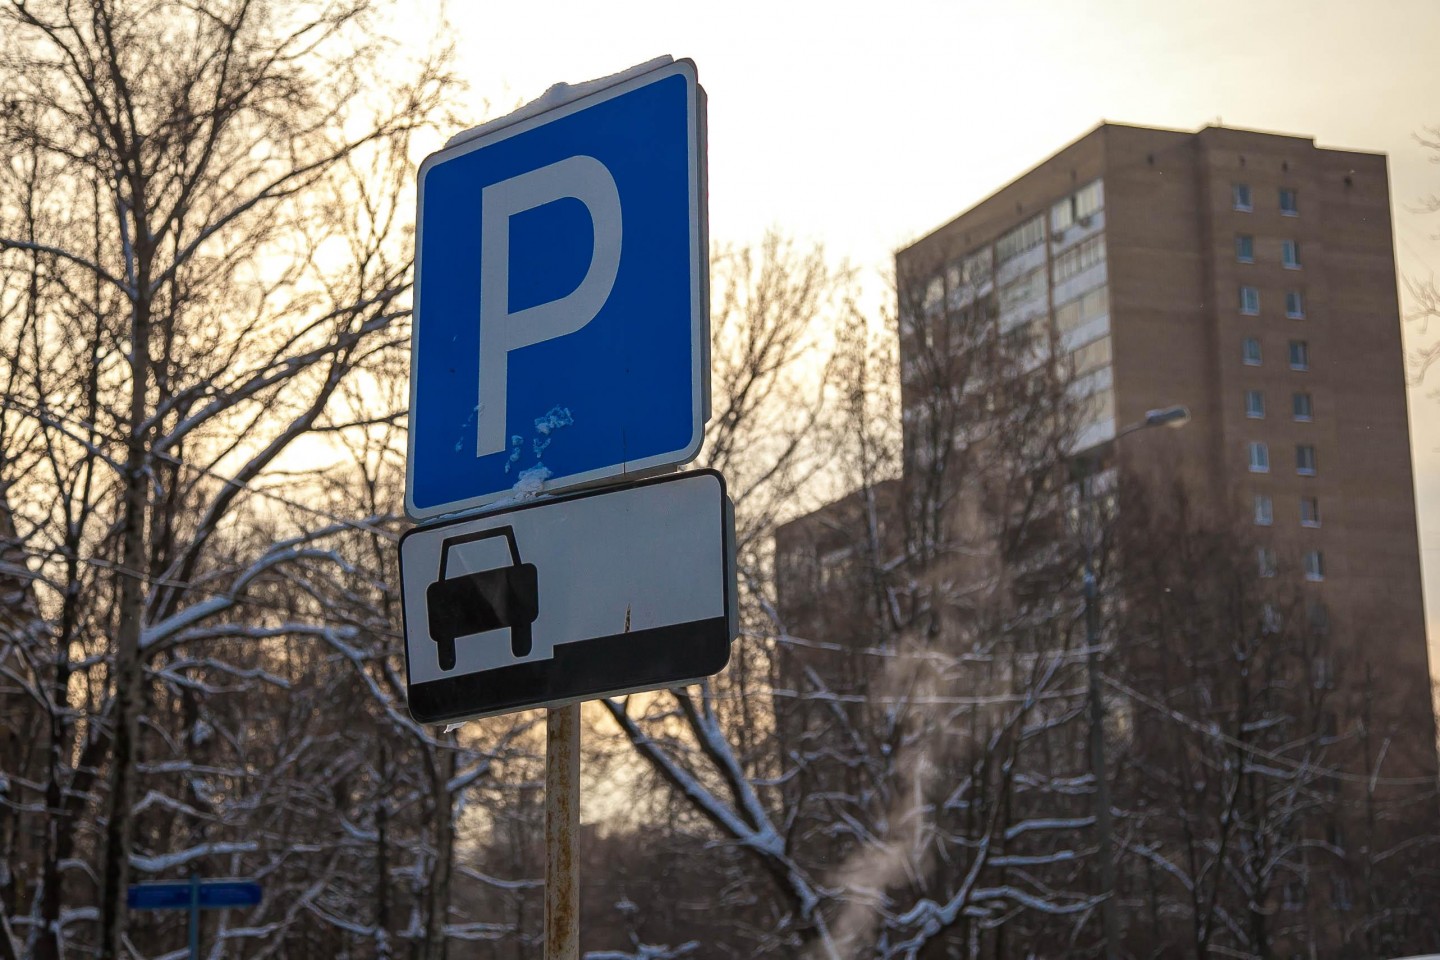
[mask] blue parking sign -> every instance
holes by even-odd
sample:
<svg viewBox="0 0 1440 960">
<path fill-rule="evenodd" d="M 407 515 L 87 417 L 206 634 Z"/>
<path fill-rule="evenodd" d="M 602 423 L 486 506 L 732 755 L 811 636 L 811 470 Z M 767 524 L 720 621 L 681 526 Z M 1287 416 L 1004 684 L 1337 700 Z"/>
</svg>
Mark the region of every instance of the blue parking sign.
<svg viewBox="0 0 1440 960">
<path fill-rule="evenodd" d="M 551 109 L 487 129 L 426 159 L 420 170 L 406 512 L 417 520 L 477 507 L 523 490 L 556 490 L 688 462 L 698 453 L 709 412 L 708 297 L 704 178 L 704 97 L 692 62 L 678 61 L 626 78 Z"/>
</svg>

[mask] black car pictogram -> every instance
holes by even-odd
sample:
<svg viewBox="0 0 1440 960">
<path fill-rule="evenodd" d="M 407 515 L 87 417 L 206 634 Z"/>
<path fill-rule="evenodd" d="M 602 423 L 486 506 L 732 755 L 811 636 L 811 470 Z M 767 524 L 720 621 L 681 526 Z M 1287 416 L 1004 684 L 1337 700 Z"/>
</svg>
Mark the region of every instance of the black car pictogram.
<svg viewBox="0 0 1440 960">
<path fill-rule="evenodd" d="M 505 526 L 443 540 L 438 579 L 426 588 L 430 636 L 437 643 L 439 666 L 447 672 L 456 666 L 455 640 L 459 637 L 509 627 L 512 653 L 517 658 L 529 655 L 532 645 L 532 625 L 538 615 L 537 569 L 534 564 L 521 562 L 512 526 Z M 447 568 L 450 552 L 454 547 L 504 536 L 510 552 L 511 565 L 447 578 Z"/>
</svg>

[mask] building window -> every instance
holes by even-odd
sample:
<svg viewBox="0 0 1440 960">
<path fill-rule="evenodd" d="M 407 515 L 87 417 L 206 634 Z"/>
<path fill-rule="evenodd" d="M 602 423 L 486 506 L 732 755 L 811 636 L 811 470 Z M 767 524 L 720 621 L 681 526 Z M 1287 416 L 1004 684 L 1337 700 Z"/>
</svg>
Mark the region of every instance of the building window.
<svg viewBox="0 0 1440 960">
<path fill-rule="evenodd" d="M 1003 262 L 1043 242 L 1045 233 L 1044 215 L 1029 220 L 1000 237 L 996 245 L 996 260 Z"/>
<path fill-rule="evenodd" d="M 1051 211 L 1051 233 L 1056 236 L 1063 235 L 1064 231 L 1074 223 L 1073 195 L 1053 204 Z"/>
<path fill-rule="evenodd" d="M 1232 185 L 1232 191 L 1233 205 L 1235 210 L 1248 212 L 1253 209 L 1252 203 L 1251 190 L 1249 184 L 1237 183 Z"/>
<path fill-rule="evenodd" d="M 1296 465 L 1297 473 L 1304 476 L 1316 476 L 1316 453 L 1313 445 L 1302 444 L 1296 446 Z"/>
<path fill-rule="evenodd" d="M 1244 263 L 1254 263 L 1253 237 L 1249 235 L 1237 235 L 1235 239 L 1237 262 Z"/>
<path fill-rule="evenodd" d="M 1264 391 L 1250 390 L 1246 392 L 1246 417 L 1254 419 L 1263 419 L 1265 415 Z"/>
<path fill-rule="evenodd" d="M 961 261 L 953 261 L 945 266 L 945 284 L 951 295 L 951 304 L 955 306 L 961 299 L 960 295 L 964 292 L 966 285 L 963 279 L 963 267 Z"/>
<path fill-rule="evenodd" d="M 1248 286 L 1241 286 L 1239 290 L 1239 309 L 1242 314 L 1251 315 L 1258 315 L 1260 308 L 1260 296 L 1257 288 Z"/>
<path fill-rule="evenodd" d="M 1046 297 L 1046 282 L 1044 267 L 1027 273 L 1001 288 L 998 295 L 1000 311 L 1006 312 L 1025 302 Z"/>
<path fill-rule="evenodd" d="M 1303 319 L 1305 315 L 1303 299 L 1302 295 L 1300 291 L 1288 291 L 1286 294 L 1286 314 L 1288 318 L 1295 319 Z"/>
<path fill-rule="evenodd" d="M 1297 341 L 1291 340 L 1289 344 L 1289 361 L 1291 370 L 1304 371 L 1309 369 L 1308 345 L 1306 341 Z"/>
<path fill-rule="evenodd" d="M 1271 496 L 1263 494 L 1257 494 L 1254 498 L 1254 521 L 1255 525 L 1270 526 L 1273 522 L 1273 504 Z"/>
<path fill-rule="evenodd" d="M 1051 215 L 1051 223 L 1052 233 L 1061 234 L 1072 225 L 1078 222 L 1082 226 L 1089 226 L 1089 218 L 1103 207 L 1103 188 L 1100 179 L 1089 184 L 1072 195 L 1063 199 L 1052 206 Z"/>
<path fill-rule="evenodd" d="M 942 306 L 944 297 L 944 276 L 936 276 L 927 283 L 922 298 L 922 310 L 928 317 L 936 314 Z"/>
<path fill-rule="evenodd" d="M 1085 225 L 1086 221 L 1103 207 L 1103 184 L 1101 180 L 1096 180 L 1077 191 L 1074 196 L 1075 212 L 1075 219 Z"/>
<path fill-rule="evenodd" d="M 1300 521 L 1302 526 L 1313 528 L 1320 526 L 1320 516 L 1318 508 L 1318 499 L 1314 497 L 1301 497 L 1300 502 Z"/>
<path fill-rule="evenodd" d="M 1110 389 L 1103 389 L 1090 396 L 1083 408 L 1084 420 L 1088 423 L 1098 423 L 1114 419 L 1115 413 L 1115 398 L 1114 391 Z"/>
<path fill-rule="evenodd" d="M 1297 392 L 1292 395 L 1293 416 L 1296 421 L 1309 422 L 1313 419 L 1312 395 L 1305 392 Z"/>
<path fill-rule="evenodd" d="M 1101 423 L 1115 419 L 1115 390 L 1099 390 L 1081 403 L 1080 412 L 1083 423 Z"/>
<path fill-rule="evenodd" d="M 1260 547 L 1257 551 L 1259 577 L 1268 578 L 1276 576 L 1277 568 L 1275 551 L 1268 547 Z"/>
<path fill-rule="evenodd" d="M 984 284 L 990 280 L 992 257 L 992 251 L 988 247 L 952 262 L 947 268 L 947 283 L 952 296 L 952 303 L 957 304 L 973 299 L 973 294 Z"/>
<path fill-rule="evenodd" d="M 1242 348 L 1242 357 L 1244 364 L 1248 365 L 1257 366 L 1261 364 L 1262 360 L 1261 346 L 1257 338 L 1247 338 L 1243 341 Z"/>
<path fill-rule="evenodd" d="M 1112 347 L 1110 338 L 1106 336 L 1092 342 L 1073 351 L 1070 356 L 1074 366 L 1074 373 L 1076 377 L 1085 375 L 1110 365 L 1112 361 Z"/>
<path fill-rule="evenodd" d="M 1264 442 L 1252 441 L 1249 445 L 1249 471 L 1257 473 L 1268 473 L 1270 468 L 1268 452 L 1268 447 Z"/>
<path fill-rule="evenodd" d="M 1304 553 L 1304 567 L 1306 579 L 1312 581 L 1324 581 L 1323 553 L 1317 549 Z"/>
<path fill-rule="evenodd" d="M 1290 269 L 1299 269 L 1301 265 L 1300 261 L 1298 244 L 1296 241 L 1287 239 L 1282 241 L 1282 262 L 1285 268 Z"/>
<path fill-rule="evenodd" d="M 1106 256 L 1103 236 L 1095 236 L 1079 244 L 1056 257 L 1053 264 L 1053 282 L 1058 284 L 1104 261 Z"/>
<path fill-rule="evenodd" d="M 1058 332 L 1063 336 L 1070 334 L 1093 321 L 1106 315 L 1108 311 L 1108 292 L 1106 287 L 1101 286 L 1075 299 L 1066 302 L 1055 307 L 1055 321 Z M 1099 333 L 1105 333 L 1102 328 Z"/>
<path fill-rule="evenodd" d="M 1298 216 L 1298 198 L 1296 190 L 1289 188 L 1281 188 L 1279 191 L 1279 207 L 1282 214 L 1289 216 Z"/>
</svg>

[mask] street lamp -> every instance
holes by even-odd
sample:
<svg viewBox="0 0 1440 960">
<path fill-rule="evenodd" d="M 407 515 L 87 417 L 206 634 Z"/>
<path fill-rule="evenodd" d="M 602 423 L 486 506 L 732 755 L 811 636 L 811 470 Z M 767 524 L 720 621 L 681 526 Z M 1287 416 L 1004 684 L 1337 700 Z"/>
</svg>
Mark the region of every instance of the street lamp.
<svg viewBox="0 0 1440 960">
<path fill-rule="evenodd" d="M 1148 411 L 1142 421 L 1129 425 L 1117 432 L 1116 438 L 1147 428 L 1162 426 L 1177 429 L 1187 424 L 1191 418 L 1189 408 L 1183 405 L 1173 405 Z"/>
<path fill-rule="evenodd" d="M 1098 586 L 1094 562 L 1094 533 L 1098 532 L 1098 521 L 1095 516 L 1092 489 L 1095 470 L 1095 457 L 1084 457 L 1085 469 L 1081 479 L 1082 513 L 1082 534 L 1084 538 L 1084 572 L 1083 579 L 1087 645 L 1089 737 L 1092 770 L 1095 777 L 1095 819 L 1100 861 L 1103 899 L 1101 906 L 1106 960 L 1116 960 L 1119 935 L 1115 901 L 1115 865 L 1113 853 L 1111 806 L 1104 748 L 1104 710 L 1100 682 Z M 1154 427 L 1180 428 L 1190 421 L 1189 409 L 1182 405 L 1173 405 L 1148 411 L 1144 419 L 1117 430 L 1114 440 L 1138 431 Z"/>
</svg>

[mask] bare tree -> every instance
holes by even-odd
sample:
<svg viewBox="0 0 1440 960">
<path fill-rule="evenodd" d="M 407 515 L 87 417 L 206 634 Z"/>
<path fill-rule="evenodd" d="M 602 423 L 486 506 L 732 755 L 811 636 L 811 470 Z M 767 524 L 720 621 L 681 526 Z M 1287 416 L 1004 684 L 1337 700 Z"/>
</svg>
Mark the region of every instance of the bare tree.
<svg viewBox="0 0 1440 960">
<path fill-rule="evenodd" d="M 768 776 L 777 768 L 768 751 L 772 721 L 759 701 L 743 694 L 765 683 L 771 672 L 766 634 L 753 637 L 750 626 L 774 604 L 770 532 L 777 518 L 793 511 L 830 460 L 821 425 L 831 372 L 830 351 L 822 324 L 853 299 L 850 274 L 843 266 L 832 266 L 819 248 L 805 249 L 773 232 L 754 247 L 720 249 L 712 257 L 714 411 L 701 461 L 723 471 L 736 509 L 743 640 L 736 642 L 719 700 L 693 690 L 675 690 L 657 697 L 605 702 L 628 742 L 659 781 L 687 799 L 711 831 L 722 822 L 728 839 L 749 852 L 793 912 L 808 918 L 815 897 L 804 874 L 786 856 L 749 776 Z M 705 790 L 718 789 L 729 799 L 713 804 L 702 802 L 695 774 L 651 738 L 649 732 L 678 725 L 698 748 Z M 738 740 L 732 745 L 724 740 L 732 732 Z"/>
<path fill-rule="evenodd" d="M 967 951 L 1024 915 L 1083 918 L 1095 901 L 1074 887 L 1085 851 L 1074 844 L 1084 817 L 1032 816 L 1062 793 L 1076 807 L 1084 796 L 1083 778 L 1039 758 L 1073 734 L 1080 702 L 1066 684 L 1082 651 L 1069 647 L 1066 623 L 1048 624 L 1032 610 L 1029 592 L 1066 574 L 1053 558 L 1035 563 L 1039 525 L 1059 520 L 1067 399 L 1054 364 L 1038 363 L 1034 329 L 1002 330 L 992 309 L 921 309 L 901 299 L 902 336 L 927 335 L 932 350 L 904 372 L 923 398 L 905 409 L 926 423 L 903 452 L 907 480 L 896 481 L 903 454 L 886 418 L 896 410 L 892 355 L 851 315 L 841 327 L 828 444 L 859 489 L 788 528 L 777 540 L 774 577 L 786 589 L 776 598 L 751 569 L 745 639 L 767 655 L 769 668 L 634 704 L 607 704 L 650 768 L 698 813 L 709 832 L 750 861 L 764 880 L 768 898 L 735 911 L 767 921 L 745 931 L 749 953 L 913 957 L 964 944 Z M 752 705 L 743 725 L 732 698 Z"/>
<path fill-rule="evenodd" d="M 30 955 L 59 958 L 83 921 L 103 957 L 125 953 L 125 888 L 133 869 L 172 869 L 245 848 L 200 838 L 205 820 L 223 821 L 226 770 L 201 763 L 211 693 L 228 682 L 287 684 L 251 651 L 305 638 L 336 647 L 352 635 L 302 595 L 306 564 L 347 565 L 336 538 L 379 522 L 309 514 L 298 527 L 262 518 L 289 498 L 268 486 L 300 439 L 346 428 L 334 414 L 336 391 L 355 371 L 403 342 L 411 259 L 403 241 L 411 138 L 433 121 L 448 81 L 442 51 L 405 64 L 377 38 L 378 11 L 362 0 L 277 7 L 242 2 L 140 4 L 93 0 L 84 4 L 12 2 L 0 10 L 0 73 L 5 77 L 0 135 L 11 158 L 0 181 L 0 321 L 18 348 L 3 358 L 5 469 L 16 535 L 37 574 L 48 633 L 27 639 L 18 689 L 45 722 L 48 757 L 37 780 L 18 780 L 11 810 L 46 838 L 25 914 L 14 915 Z M 140 818 L 158 807 L 195 825 L 189 832 L 140 830 Z M 187 746 L 170 742 L 167 715 L 178 709 Z M 300 596 L 274 597 L 275 582 L 301 583 Z"/>
<path fill-rule="evenodd" d="M 1327 956 L 1358 950 L 1376 956 L 1418 952 L 1433 946 L 1407 899 L 1380 895 L 1402 875 L 1432 891 L 1426 871 L 1414 869 L 1435 838 L 1434 778 L 1406 777 L 1399 765 L 1382 772 L 1397 715 L 1371 703 L 1379 683 L 1366 663 L 1356 624 L 1332 624 L 1317 595 L 1294 576 L 1298 558 L 1275 557 L 1242 530 L 1220 524 L 1195 507 L 1182 486 L 1156 491 L 1134 478 L 1121 478 L 1123 510 L 1107 525 L 1114 535 L 1106 544 L 1106 591 L 1125 599 L 1108 609 L 1116 647 L 1106 677 L 1119 721 L 1109 735 L 1119 761 L 1116 789 L 1124 851 L 1120 884 L 1127 948 L 1137 955 Z M 1383 616 L 1368 621 L 1383 636 Z"/>
</svg>

